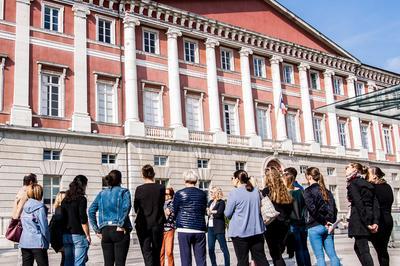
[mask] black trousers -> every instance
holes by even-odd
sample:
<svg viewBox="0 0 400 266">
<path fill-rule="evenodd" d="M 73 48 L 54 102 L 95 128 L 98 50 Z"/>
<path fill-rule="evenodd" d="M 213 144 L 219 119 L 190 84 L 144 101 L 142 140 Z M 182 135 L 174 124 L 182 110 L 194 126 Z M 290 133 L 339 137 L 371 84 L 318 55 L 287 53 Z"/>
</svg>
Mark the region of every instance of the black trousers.
<svg viewBox="0 0 400 266">
<path fill-rule="evenodd" d="M 380 266 L 389 266 L 390 257 L 389 256 L 388 249 L 388 245 L 390 238 L 391 234 L 391 230 L 387 230 L 387 231 L 378 232 L 378 233 L 372 235 L 371 240 L 372 243 L 377 253 Z"/>
<path fill-rule="evenodd" d="M 275 266 L 284 266 L 286 265 L 282 255 L 285 249 L 287 236 L 289 232 L 289 225 L 281 221 L 275 220 L 268 226 L 266 231 L 264 234 L 269 250 L 272 259 Z"/>
<path fill-rule="evenodd" d="M 370 253 L 370 251 L 368 243 L 369 240 L 368 237 L 355 237 L 354 249 L 356 253 L 358 258 L 360 261 L 362 266 L 372 266 L 374 265 L 372 257 Z"/>
<path fill-rule="evenodd" d="M 244 238 L 238 237 L 232 237 L 233 244 L 238 263 L 237 266 L 249 266 L 249 251 L 251 252 L 252 258 L 257 265 L 268 266 L 269 264 L 265 254 L 264 245 L 264 239 L 262 234 Z"/>
<path fill-rule="evenodd" d="M 32 266 L 34 265 L 34 261 L 36 261 L 37 265 L 38 266 L 47 266 L 49 265 L 48 258 L 47 249 L 27 249 L 21 248 L 22 254 L 22 266 Z"/>
<path fill-rule="evenodd" d="M 102 229 L 102 237 L 101 244 L 103 252 L 104 262 L 104 266 L 114 266 L 114 262 L 116 266 L 125 266 L 130 243 L 130 236 L 129 232 L 116 231 L 117 227 L 115 226 L 107 226 Z"/>
<path fill-rule="evenodd" d="M 145 266 L 160 266 L 160 257 L 163 238 L 163 227 L 159 226 L 160 227 L 155 227 L 148 229 L 136 228 L 137 234 L 139 241 L 142 253 L 144 260 Z"/>
</svg>

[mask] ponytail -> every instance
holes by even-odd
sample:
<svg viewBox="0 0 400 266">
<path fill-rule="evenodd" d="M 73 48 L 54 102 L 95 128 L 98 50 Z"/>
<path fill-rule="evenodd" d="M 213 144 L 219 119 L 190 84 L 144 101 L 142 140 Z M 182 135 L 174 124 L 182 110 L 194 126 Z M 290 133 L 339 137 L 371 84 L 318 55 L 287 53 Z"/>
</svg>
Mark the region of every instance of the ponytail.
<svg viewBox="0 0 400 266">
<path fill-rule="evenodd" d="M 329 196 L 328 191 L 326 188 L 323 176 L 320 172 L 318 168 L 314 167 L 311 167 L 306 169 L 306 174 L 307 176 L 311 176 L 313 179 L 313 180 L 317 182 L 320 188 L 320 191 L 325 202 L 329 201 Z"/>
<path fill-rule="evenodd" d="M 247 191 L 252 192 L 254 189 L 254 187 L 250 181 L 250 179 L 246 171 L 242 170 L 239 170 L 234 173 L 234 177 L 239 179 L 239 180 L 241 184 L 245 184 L 245 187 Z"/>
</svg>

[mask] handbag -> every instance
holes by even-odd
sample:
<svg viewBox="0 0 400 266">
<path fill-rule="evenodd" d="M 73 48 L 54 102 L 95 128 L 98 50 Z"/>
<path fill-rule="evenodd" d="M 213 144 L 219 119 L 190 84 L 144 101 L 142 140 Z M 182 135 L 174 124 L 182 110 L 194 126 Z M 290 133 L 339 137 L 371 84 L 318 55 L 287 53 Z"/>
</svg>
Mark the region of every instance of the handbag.
<svg viewBox="0 0 400 266">
<path fill-rule="evenodd" d="M 271 201 L 268 196 L 263 197 L 260 191 L 261 203 L 261 214 L 263 221 L 265 225 L 268 225 L 275 220 L 275 219 L 280 213 L 277 211 L 275 209 L 272 202 Z"/>
<path fill-rule="evenodd" d="M 14 219 L 12 218 L 8 227 L 5 235 L 8 240 L 19 243 L 23 228 L 22 227 L 21 220 L 19 219 Z"/>
</svg>

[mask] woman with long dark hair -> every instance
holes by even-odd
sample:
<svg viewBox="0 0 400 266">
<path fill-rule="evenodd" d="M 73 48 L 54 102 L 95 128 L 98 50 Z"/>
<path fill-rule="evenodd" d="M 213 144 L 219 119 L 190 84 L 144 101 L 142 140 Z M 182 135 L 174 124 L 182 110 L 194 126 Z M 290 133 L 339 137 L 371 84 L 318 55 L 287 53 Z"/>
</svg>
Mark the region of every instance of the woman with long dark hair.
<svg viewBox="0 0 400 266">
<path fill-rule="evenodd" d="M 378 203 L 376 202 L 375 189 L 373 185 L 365 180 L 362 175 L 366 174 L 366 169 L 360 163 L 349 163 L 345 169 L 347 184 L 347 195 L 348 199 L 351 204 L 351 211 L 349 221 L 348 236 L 355 239 L 354 249 L 360 261 L 363 266 L 374 266 L 372 257 L 370 253 L 368 242 L 371 236 L 378 231 L 379 216 Z"/>
<path fill-rule="evenodd" d="M 267 227 L 267 229 L 264 234 L 273 262 L 274 266 L 282 266 L 286 265 L 282 255 L 284 251 L 286 242 L 290 227 L 290 216 L 294 207 L 292 206 L 293 199 L 286 187 L 279 172 L 276 168 L 272 167 L 265 170 L 265 188 L 261 191 L 264 197 L 268 196 L 273 204 L 275 209 L 279 214 Z"/>
<path fill-rule="evenodd" d="M 231 237 L 237 259 L 238 266 L 249 266 L 249 252 L 251 252 L 252 258 L 257 265 L 267 266 L 269 264 L 265 254 L 264 245 L 264 240 L 263 235 L 265 228 L 260 211 L 261 201 L 259 190 L 253 186 L 246 171 L 242 170 L 237 170 L 232 178 L 232 183 L 235 188 L 229 194 L 225 211 L 225 216 L 230 220 L 228 232 L 228 236 Z"/>
<path fill-rule="evenodd" d="M 65 257 L 65 266 L 84 266 L 86 262 L 88 249 L 91 242 L 87 212 L 86 213 L 87 207 L 86 190 L 88 179 L 83 175 L 77 175 L 70 184 L 64 199 L 61 204 L 62 216 L 64 221 L 63 236 L 63 241 Z"/>
<path fill-rule="evenodd" d="M 323 177 L 318 168 L 314 167 L 309 167 L 306 171 L 305 175 L 309 185 L 304 192 L 304 197 L 306 206 L 309 213 L 309 218 L 307 222 L 308 234 L 313 251 L 314 254 L 317 260 L 317 266 L 326 266 L 325 260 L 324 249 L 329 258 L 331 266 L 340 266 L 340 262 L 335 250 L 334 241 L 334 237 L 332 233 L 332 224 L 336 222 L 337 216 L 337 210 L 334 198 L 331 192 L 326 189 Z"/>
<path fill-rule="evenodd" d="M 371 235 L 371 241 L 377 253 L 380 266 L 389 266 L 389 262 L 388 245 L 393 228 L 393 218 L 391 214 L 392 206 L 394 201 L 394 197 L 393 192 L 391 187 L 384 178 L 385 175 L 382 170 L 378 167 L 369 167 L 366 178 L 375 188 L 375 194 L 379 205 L 380 213 L 380 217 L 378 226 L 379 228 L 377 233 Z"/>
<path fill-rule="evenodd" d="M 130 233 L 132 230 L 132 226 L 129 218 L 129 214 L 131 207 L 131 195 L 128 189 L 121 187 L 122 179 L 122 175 L 120 171 L 116 170 L 112 170 L 109 174 L 103 177 L 107 187 L 98 194 L 89 209 L 89 218 L 93 229 L 101 240 L 101 244 L 103 252 L 104 262 L 104 266 L 113 266 L 115 262 L 115 266 L 121 266 L 125 265 L 130 243 Z M 99 217 L 95 217 L 97 213 Z"/>
</svg>

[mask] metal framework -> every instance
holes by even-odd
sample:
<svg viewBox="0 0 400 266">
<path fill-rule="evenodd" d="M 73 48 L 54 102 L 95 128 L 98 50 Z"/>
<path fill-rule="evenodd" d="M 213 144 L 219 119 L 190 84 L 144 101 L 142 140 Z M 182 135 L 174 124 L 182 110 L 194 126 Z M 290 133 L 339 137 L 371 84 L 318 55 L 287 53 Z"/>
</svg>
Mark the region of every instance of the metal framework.
<svg viewBox="0 0 400 266">
<path fill-rule="evenodd" d="M 361 119 L 376 120 L 386 123 L 399 123 L 400 119 L 400 84 L 395 86 L 386 88 L 348 99 L 336 102 L 332 104 L 317 108 L 316 111 L 323 112 L 334 112 L 340 116 L 355 116 Z"/>
</svg>

